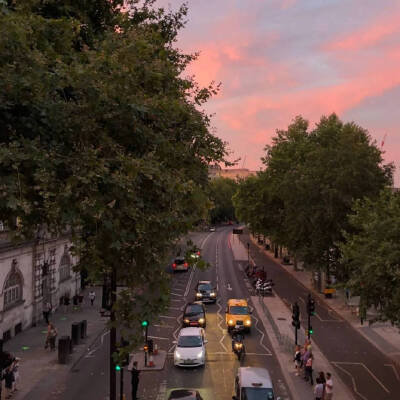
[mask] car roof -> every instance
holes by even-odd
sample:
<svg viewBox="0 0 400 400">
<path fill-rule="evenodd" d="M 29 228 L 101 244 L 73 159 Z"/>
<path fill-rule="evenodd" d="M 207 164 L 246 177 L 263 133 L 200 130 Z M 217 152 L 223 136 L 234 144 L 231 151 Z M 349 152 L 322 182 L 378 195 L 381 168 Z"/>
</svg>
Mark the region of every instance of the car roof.
<svg viewBox="0 0 400 400">
<path fill-rule="evenodd" d="M 211 281 L 205 280 L 201 281 L 198 281 L 198 284 L 211 284 Z"/>
<path fill-rule="evenodd" d="M 203 307 L 204 307 L 202 302 L 200 301 L 192 301 L 194 302 L 190 302 L 186 304 L 186 307 L 190 305 L 199 305 Z"/>
<path fill-rule="evenodd" d="M 272 388 L 272 383 L 270 375 L 267 369 L 258 367 L 239 367 L 238 371 L 238 375 L 240 380 L 241 387 L 257 387 Z"/>
<path fill-rule="evenodd" d="M 244 299 L 229 299 L 228 301 L 228 305 L 231 306 L 246 306 L 248 305 L 246 300 Z"/>
<path fill-rule="evenodd" d="M 196 327 L 185 327 L 187 328 L 182 328 L 179 333 L 179 336 L 197 336 L 201 335 L 202 328 Z"/>
<path fill-rule="evenodd" d="M 185 260 L 185 256 L 177 256 L 173 259 L 176 260 Z"/>
</svg>

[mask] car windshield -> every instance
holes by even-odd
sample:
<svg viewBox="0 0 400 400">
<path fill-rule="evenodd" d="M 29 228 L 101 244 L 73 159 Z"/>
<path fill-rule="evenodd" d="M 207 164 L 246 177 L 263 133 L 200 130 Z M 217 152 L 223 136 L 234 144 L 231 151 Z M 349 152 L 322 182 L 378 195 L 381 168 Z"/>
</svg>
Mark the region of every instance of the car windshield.
<svg viewBox="0 0 400 400">
<path fill-rule="evenodd" d="M 185 313 L 185 315 L 194 315 L 198 314 L 203 313 L 203 310 L 201 306 L 196 304 L 195 305 L 191 305 L 187 306 Z"/>
<path fill-rule="evenodd" d="M 178 347 L 202 347 L 202 340 L 200 336 L 180 336 L 178 340 Z"/>
<path fill-rule="evenodd" d="M 212 289 L 210 284 L 199 284 L 198 286 L 198 290 L 201 291 L 211 291 Z"/>
<path fill-rule="evenodd" d="M 273 400 L 274 398 L 274 394 L 272 389 L 268 388 L 243 388 L 242 395 L 242 399 L 245 400 Z"/>
<path fill-rule="evenodd" d="M 230 314 L 243 315 L 247 315 L 248 313 L 248 308 L 245 306 L 231 306 L 230 309 Z"/>
</svg>

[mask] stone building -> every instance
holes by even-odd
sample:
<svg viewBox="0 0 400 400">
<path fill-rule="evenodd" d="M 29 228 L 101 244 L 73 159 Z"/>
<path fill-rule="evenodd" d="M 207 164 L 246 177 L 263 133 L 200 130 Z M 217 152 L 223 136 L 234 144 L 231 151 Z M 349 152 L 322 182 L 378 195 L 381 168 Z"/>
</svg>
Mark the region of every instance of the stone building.
<svg viewBox="0 0 400 400">
<path fill-rule="evenodd" d="M 47 301 L 51 302 L 53 310 L 59 306 L 61 297 L 67 294 L 70 298 L 79 293 L 81 283 L 79 273 L 75 273 L 72 268 L 77 260 L 69 253 L 70 242 L 68 237 L 50 238 L 28 241 L 16 245 L 9 241 L 7 229 L 1 224 L 0 229 L 0 338 L 7 340 L 28 327 L 36 325 L 42 318 L 43 305 Z"/>
</svg>

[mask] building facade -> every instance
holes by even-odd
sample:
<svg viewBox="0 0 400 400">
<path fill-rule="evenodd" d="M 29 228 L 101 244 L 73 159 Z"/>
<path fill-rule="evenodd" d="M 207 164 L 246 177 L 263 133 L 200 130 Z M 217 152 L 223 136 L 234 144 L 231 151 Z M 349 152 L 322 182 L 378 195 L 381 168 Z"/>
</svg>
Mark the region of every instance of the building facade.
<svg viewBox="0 0 400 400">
<path fill-rule="evenodd" d="M 36 325 L 43 317 L 43 307 L 46 302 L 50 302 L 54 311 L 59 306 L 61 297 L 66 295 L 71 298 L 80 291 L 80 274 L 74 272 L 72 268 L 78 260 L 70 254 L 69 249 L 71 245 L 69 238 L 55 238 L 26 242 L 16 245 L 10 243 L 7 239 L 7 232 L 3 229 L 0 233 L 0 337 L 6 341 L 28 327 Z"/>
</svg>

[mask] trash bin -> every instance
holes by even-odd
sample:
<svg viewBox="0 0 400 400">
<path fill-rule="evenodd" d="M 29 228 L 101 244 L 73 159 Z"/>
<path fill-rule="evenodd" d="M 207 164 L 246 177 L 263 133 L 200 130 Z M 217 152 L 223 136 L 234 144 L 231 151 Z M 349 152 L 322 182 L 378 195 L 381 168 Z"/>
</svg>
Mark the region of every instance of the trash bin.
<svg viewBox="0 0 400 400">
<path fill-rule="evenodd" d="M 65 364 L 68 362 L 70 351 L 70 337 L 68 336 L 61 336 L 58 341 L 58 362 L 61 364 Z"/>
<path fill-rule="evenodd" d="M 80 323 L 81 327 L 80 325 L 81 333 L 80 331 L 81 335 L 81 339 L 84 339 L 87 335 L 87 320 L 82 320 Z"/>
<path fill-rule="evenodd" d="M 73 322 L 71 328 L 71 337 L 73 345 L 76 345 L 80 343 L 81 337 L 81 323 L 79 322 Z"/>
</svg>

